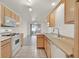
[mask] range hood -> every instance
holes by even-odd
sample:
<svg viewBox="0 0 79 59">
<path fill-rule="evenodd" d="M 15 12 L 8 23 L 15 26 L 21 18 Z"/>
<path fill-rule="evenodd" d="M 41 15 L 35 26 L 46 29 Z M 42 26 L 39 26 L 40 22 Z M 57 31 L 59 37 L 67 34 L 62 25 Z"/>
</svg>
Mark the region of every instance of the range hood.
<svg viewBox="0 0 79 59">
<path fill-rule="evenodd" d="M 15 20 L 7 16 L 5 16 L 4 23 L 3 22 L 2 27 L 16 27 L 16 23 Z"/>
</svg>

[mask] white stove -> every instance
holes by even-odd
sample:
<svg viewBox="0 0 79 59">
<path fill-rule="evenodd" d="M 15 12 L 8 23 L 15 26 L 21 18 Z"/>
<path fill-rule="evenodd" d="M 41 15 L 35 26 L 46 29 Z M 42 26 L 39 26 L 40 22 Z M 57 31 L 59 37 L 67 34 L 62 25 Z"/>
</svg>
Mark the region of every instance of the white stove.
<svg viewBox="0 0 79 59">
<path fill-rule="evenodd" d="M 12 37 L 12 56 L 15 56 L 17 52 L 18 52 L 21 47 L 20 40 L 20 36 L 21 35 L 17 34 L 13 36 Z"/>
<path fill-rule="evenodd" d="M 12 51 L 12 57 L 16 55 L 16 54 L 19 50 L 21 47 L 20 38 L 20 34 L 18 33 L 3 33 L 2 36 L 11 36 L 12 37 L 11 41 Z"/>
</svg>

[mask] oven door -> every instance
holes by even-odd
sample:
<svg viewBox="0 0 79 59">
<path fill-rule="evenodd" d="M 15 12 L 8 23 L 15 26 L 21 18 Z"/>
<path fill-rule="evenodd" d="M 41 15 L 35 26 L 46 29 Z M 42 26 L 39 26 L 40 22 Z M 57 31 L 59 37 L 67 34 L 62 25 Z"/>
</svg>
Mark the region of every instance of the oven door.
<svg viewBox="0 0 79 59">
<path fill-rule="evenodd" d="M 21 47 L 20 40 L 20 35 L 16 35 L 12 37 L 12 55 L 14 56 Z"/>
</svg>

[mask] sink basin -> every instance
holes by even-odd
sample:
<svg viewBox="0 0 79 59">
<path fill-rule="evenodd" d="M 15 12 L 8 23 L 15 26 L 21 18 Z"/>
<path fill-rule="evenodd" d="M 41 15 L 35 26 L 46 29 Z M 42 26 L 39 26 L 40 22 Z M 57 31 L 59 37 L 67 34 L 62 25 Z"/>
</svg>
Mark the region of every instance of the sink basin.
<svg viewBox="0 0 79 59">
<path fill-rule="evenodd" d="M 59 36 L 53 33 L 44 33 L 48 35 L 46 36 L 52 37 L 54 39 L 59 39 L 60 40 L 64 38 L 62 36 L 58 37 Z"/>
</svg>

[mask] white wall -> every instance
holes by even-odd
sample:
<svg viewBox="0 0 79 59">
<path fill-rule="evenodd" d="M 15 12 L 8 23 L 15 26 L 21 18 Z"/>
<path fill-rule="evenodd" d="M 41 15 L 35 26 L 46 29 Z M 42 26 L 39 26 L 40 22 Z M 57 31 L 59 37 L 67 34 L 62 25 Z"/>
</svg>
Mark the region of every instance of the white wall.
<svg viewBox="0 0 79 59">
<path fill-rule="evenodd" d="M 41 32 L 43 33 L 47 33 L 48 31 L 47 27 L 48 28 L 47 24 L 47 20 L 45 19 L 46 20 L 42 20 L 41 25 Z"/>
<path fill-rule="evenodd" d="M 56 10 L 54 14 L 55 14 L 55 18 L 56 26 L 54 27 L 58 27 L 60 30 L 60 34 L 66 36 L 74 38 L 74 24 L 64 24 L 64 5 L 62 3 L 59 8 Z M 41 30 L 42 28 L 42 33 L 46 32 L 50 33 L 48 32 L 52 32 L 50 28 L 47 26 L 47 22 L 46 19 L 43 21 L 42 20 L 42 24 L 41 22 L 42 26 Z M 57 33 L 57 31 L 56 29 L 54 33 Z M 53 29 L 52 28 L 52 30 L 53 30 Z"/>
<path fill-rule="evenodd" d="M 74 24 L 64 24 L 64 4 L 59 5 L 61 6 L 56 10 L 55 19 L 56 17 L 56 27 L 59 27 L 61 35 L 70 36 L 68 37 L 73 37 L 74 39 Z"/>
</svg>

